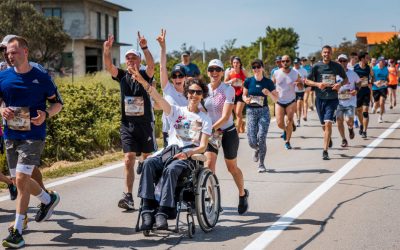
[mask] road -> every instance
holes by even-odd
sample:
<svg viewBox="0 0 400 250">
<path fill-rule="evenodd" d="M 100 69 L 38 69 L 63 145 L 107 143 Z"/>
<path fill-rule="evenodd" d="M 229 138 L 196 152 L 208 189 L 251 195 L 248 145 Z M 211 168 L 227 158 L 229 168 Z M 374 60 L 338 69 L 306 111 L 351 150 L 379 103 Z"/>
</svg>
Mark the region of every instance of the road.
<svg viewBox="0 0 400 250">
<path fill-rule="evenodd" d="M 271 123 L 267 144 L 268 148 L 266 164 L 269 171 L 263 174 L 257 173 L 257 166 L 252 160 L 252 152 L 247 143 L 246 134 L 241 134 L 239 165 L 245 177 L 245 185 L 250 191 L 250 211 L 241 217 L 237 213 L 238 197 L 234 183 L 224 164 L 221 154 L 218 159 L 217 172 L 221 187 L 223 212 L 214 231 L 206 234 L 197 226 L 195 237 L 190 240 L 185 233 L 168 233 L 153 235 L 147 238 L 133 230 L 139 212 L 123 212 L 116 206 L 123 190 L 123 168 L 119 166 L 100 168 L 101 173 L 90 171 L 84 176 L 67 177 L 48 183 L 61 194 L 61 202 L 50 220 L 39 224 L 33 221 L 37 203 L 35 197 L 31 199 L 29 214 L 30 221 L 29 228 L 24 234 L 28 249 L 126 249 L 242 249 L 326 249 L 400 249 L 400 217 L 397 212 L 400 205 L 400 163 L 400 113 L 399 106 L 384 116 L 385 123 L 377 124 L 377 115 L 372 115 L 368 138 L 364 140 L 357 134 L 355 139 L 349 142 L 349 148 L 341 148 L 336 125 L 333 134 L 333 147 L 330 151 L 331 161 L 322 161 L 322 131 L 314 111 L 310 113 L 309 121 L 303 124 L 294 134 L 292 141 L 293 150 L 286 150 L 275 123 Z M 7 199 L 4 192 L 0 198 L 0 231 L 3 238 L 7 235 L 7 227 L 14 217 L 15 203 Z M 136 177 L 134 190 L 137 190 L 138 178 Z M 135 196 L 135 205 L 140 203 Z"/>
</svg>

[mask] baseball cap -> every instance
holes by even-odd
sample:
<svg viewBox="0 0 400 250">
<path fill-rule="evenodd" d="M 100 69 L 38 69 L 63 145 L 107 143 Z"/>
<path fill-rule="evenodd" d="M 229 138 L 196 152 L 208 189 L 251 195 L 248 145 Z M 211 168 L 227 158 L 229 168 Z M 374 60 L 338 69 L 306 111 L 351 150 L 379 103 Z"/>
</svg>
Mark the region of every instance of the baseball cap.
<svg viewBox="0 0 400 250">
<path fill-rule="evenodd" d="M 343 54 L 340 54 L 337 59 L 339 60 L 342 59 L 348 60 L 348 59 L 347 55 Z"/>
<path fill-rule="evenodd" d="M 175 65 L 171 72 L 171 75 L 174 75 L 175 73 L 179 73 L 184 76 L 186 76 L 186 72 L 184 67 L 180 65 Z"/>
<path fill-rule="evenodd" d="M 377 60 L 377 62 L 384 61 L 385 61 L 385 58 L 382 56 L 380 56 Z"/>
<path fill-rule="evenodd" d="M 8 42 L 12 39 L 18 36 L 10 34 L 8 35 L 6 35 L 3 39 L 0 45 L 0 47 L 7 47 Z"/>
<path fill-rule="evenodd" d="M 299 58 L 295 58 L 293 62 L 293 63 L 298 64 L 300 63 L 300 59 Z"/>
<path fill-rule="evenodd" d="M 252 67 L 254 64 L 258 64 L 263 67 L 264 67 L 262 60 L 258 59 L 256 59 L 251 62 Z"/>
<path fill-rule="evenodd" d="M 281 56 L 277 56 L 275 59 L 275 62 L 283 60 L 282 59 L 282 57 Z"/>
<path fill-rule="evenodd" d="M 208 65 L 208 68 L 214 66 L 216 66 L 222 69 L 224 69 L 223 63 L 218 59 L 214 59 L 210 61 Z"/>
<path fill-rule="evenodd" d="M 128 50 L 125 54 L 125 57 L 130 54 L 133 54 L 140 58 L 141 58 L 141 53 L 133 49 Z"/>
<path fill-rule="evenodd" d="M 180 55 L 185 56 L 190 56 L 190 52 L 189 51 L 185 51 Z"/>
</svg>

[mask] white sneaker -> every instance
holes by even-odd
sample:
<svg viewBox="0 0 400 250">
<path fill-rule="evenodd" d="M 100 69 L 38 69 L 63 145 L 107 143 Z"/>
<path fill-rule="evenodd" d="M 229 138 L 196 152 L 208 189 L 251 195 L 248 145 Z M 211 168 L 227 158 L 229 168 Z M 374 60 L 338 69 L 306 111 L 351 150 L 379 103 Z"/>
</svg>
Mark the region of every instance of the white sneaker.
<svg viewBox="0 0 400 250">
<path fill-rule="evenodd" d="M 378 123 L 383 123 L 382 117 L 379 117 L 378 119 Z"/>
<path fill-rule="evenodd" d="M 379 115 L 380 112 L 380 109 L 379 107 L 376 111 Z"/>
<path fill-rule="evenodd" d="M 372 110 L 372 114 L 375 114 L 376 113 L 376 109 L 374 107 Z"/>
<path fill-rule="evenodd" d="M 260 165 L 258 168 L 258 173 L 262 173 L 267 171 L 267 170 L 264 165 Z"/>
</svg>

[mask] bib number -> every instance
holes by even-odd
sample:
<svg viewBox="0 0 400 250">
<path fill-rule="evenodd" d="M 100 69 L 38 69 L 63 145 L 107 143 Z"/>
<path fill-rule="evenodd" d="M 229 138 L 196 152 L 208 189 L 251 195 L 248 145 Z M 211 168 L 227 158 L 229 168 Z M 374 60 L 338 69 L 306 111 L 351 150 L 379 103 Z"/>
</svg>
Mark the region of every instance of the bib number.
<svg viewBox="0 0 400 250">
<path fill-rule="evenodd" d="M 251 96 L 250 103 L 251 104 L 255 104 L 261 106 L 261 107 L 264 106 L 264 97 L 262 96 Z"/>
<path fill-rule="evenodd" d="M 135 97 L 129 96 L 125 96 L 124 102 L 125 104 L 125 115 L 128 116 L 143 116 L 144 114 L 144 100 L 142 96 L 133 96 Z"/>
<path fill-rule="evenodd" d="M 338 95 L 338 98 L 341 100 L 349 100 L 352 96 L 349 90 L 345 90 L 347 91 L 340 92 Z"/>
<path fill-rule="evenodd" d="M 334 87 L 333 86 L 336 82 L 336 76 L 333 74 L 322 74 L 322 82 L 326 83 L 330 85 L 330 87 Z"/>
<path fill-rule="evenodd" d="M 14 130 L 25 131 L 30 131 L 31 129 L 30 114 L 29 107 L 8 107 L 14 111 L 14 118 L 11 120 L 7 120 L 7 125 L 10 129 Z"/>
</svg>

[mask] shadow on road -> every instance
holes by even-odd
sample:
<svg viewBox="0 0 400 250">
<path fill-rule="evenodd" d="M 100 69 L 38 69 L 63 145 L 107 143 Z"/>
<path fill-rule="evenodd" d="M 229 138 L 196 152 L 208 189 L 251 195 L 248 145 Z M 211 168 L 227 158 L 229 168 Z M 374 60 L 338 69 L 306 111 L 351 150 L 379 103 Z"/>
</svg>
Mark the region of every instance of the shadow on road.
<svg viewBox="0 0 400 250">
<path fill-rule="evenodd" d="M 325 174 L 329 173 L 333 173 L 334 171 L 329 170 L 325 169 L 310 169 L 296 170 L 278 171 L 274 169 L 267 170 L 268 173 L 277 174 L 295 174 L 312 173 Z"/>
</svg>

